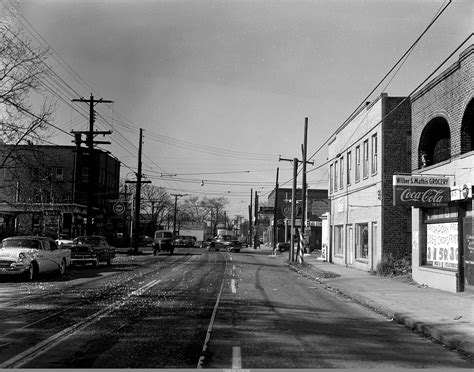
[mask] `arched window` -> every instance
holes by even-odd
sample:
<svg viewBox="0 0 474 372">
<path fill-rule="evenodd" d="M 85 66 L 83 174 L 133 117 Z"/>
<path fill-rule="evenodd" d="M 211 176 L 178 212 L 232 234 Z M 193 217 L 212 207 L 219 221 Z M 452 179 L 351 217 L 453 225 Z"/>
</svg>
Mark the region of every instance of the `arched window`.
<svg viewBox="0 0 474 372">
<path fill-rule="evenodd" d="M 471 100 L 468 105 L 464 114 L 462 122 L 461 131 L 461 154 L 474 150 L 474 100 Z"/>
<path fill-rule="evenodd" d="M 438 163 L 449 159 L 451 155 L 451 150 L 450 131 L 448 122 L 443 117 L 437 117 L 428 122 L 423 131 L 420 139 L 418 155 L 418 167 L 420 168 Z"/>
</svg>

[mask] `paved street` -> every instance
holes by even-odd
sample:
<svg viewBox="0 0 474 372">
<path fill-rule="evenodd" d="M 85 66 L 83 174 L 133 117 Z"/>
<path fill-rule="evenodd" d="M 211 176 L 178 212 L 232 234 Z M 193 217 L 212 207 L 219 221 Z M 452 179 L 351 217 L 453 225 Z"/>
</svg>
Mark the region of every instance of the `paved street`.
<svg viewBox="0 0 474 372">
<path fill-rule="evenodd" d="M 8 279 L 1 282 L 0 311 L 2 353 L 0 363 L 1 368 L 299 368 L 373 368 L 400 367 L 404 368 L 473 367 L 473 362 L 439 344 L 410 331 L 404 327 L 345 298 L 324 290 L 313 281 L 289 269 L 279 261 L 269 256 L 268 251 L 245 248 L 239 253 L 211 252 L 198 248 L 178 248 L 173 256 L 164 253 L 153 257 L 145 247 L 138 256 L 119 254 L 111 268 L 101 264 L 98 269 L 86 267 L 72 268 L 63 278 L 43 276 L 37 284 Z"/>
</svg>

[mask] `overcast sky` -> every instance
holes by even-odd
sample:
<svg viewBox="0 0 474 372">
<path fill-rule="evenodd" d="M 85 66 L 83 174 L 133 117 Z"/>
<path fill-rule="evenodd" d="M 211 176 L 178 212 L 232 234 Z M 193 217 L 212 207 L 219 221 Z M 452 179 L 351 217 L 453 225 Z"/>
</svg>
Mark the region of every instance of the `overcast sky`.
<svg viewBox="0 0 474 372">
<path fill-rule="evenodd" d="M 225 196 L 229 199 L 228 212 L 247 216 L 251 189 L 258 191 L 262 203 L 274 186 L 276 170 L 280 166 L 280 185 L 291 188 L 292 163 L 278 160 L 279 155 L 286 158 L 301 157 L 305 116 L 308 120 L 308 155 L 313 155 L 319 147 L 343 122 L 423 31 L 447 1 L 434 0 L 216 1 L 162 1 L 7 0 L 21 12 L 16 20 L 31 32 L 36 32 L 36 41 L 49 45 L 53 52 L 49 65 L 74 90 L 62 95 L 54 123 L 67 131 L 88 129 L 87 119 L 76 111 L 82 103 L 66 104 L 71 99 L 91 96 L 115 101 L 113 105 L 100 104 L 96 107 L 103 119 L 97 122 L 96 130 L 112 130 L 113 134 L 105 138 L 113 143 L 104 147 L 123 162 L 123 176 L 137 168 L 139 128 L 144 128 L 143 155 L 143 171 L 155 185 L 167 187 L 171 193 L 212 197 Z M 473 1 L 454 0 L 419 43 L 390 84 L 384 83 L 373 96 L 385 91 L 391 96 L 406 96 L 437 67 L 473 30 Z M 326 168 L 307 173 L 310 188 L 328 187 Z M 325 147 L 313 157 L 316 166 L 324 163 L 327 157 Z M 69 145 L 72 138 L 58 132 L 54 142 Z M 164 174 L 177 174 L 173 177 L 160 177 Z"/>
</svg>

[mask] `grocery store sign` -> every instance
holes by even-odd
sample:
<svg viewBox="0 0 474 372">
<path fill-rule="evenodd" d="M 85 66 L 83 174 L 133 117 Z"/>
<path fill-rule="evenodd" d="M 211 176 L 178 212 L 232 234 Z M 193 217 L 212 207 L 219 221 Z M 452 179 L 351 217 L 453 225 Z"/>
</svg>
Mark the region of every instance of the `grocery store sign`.
<svg viewBox="0 0 474 372">
<path fill-rule="evenodd" d="M 450 180 L 448 177 L 441 176 L 407 175 L 393 175 L 393 205 L 400 205 L 420 207 L 441 206 L 449 202 L 451 193 Z"/>
</svg>

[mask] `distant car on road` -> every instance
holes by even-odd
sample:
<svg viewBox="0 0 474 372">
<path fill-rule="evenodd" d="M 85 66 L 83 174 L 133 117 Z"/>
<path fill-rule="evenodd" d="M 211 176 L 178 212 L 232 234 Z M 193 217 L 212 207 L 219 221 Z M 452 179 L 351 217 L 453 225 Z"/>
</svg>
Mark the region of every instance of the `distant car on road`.
<svg viewBox="0 0 474 372">
<path fill-rule="evenodd" d="M 157 252 L 164 251 L 168 251 L 171 256 L 174 252 L 174 243 L 173 234 L 171 231 L 167 230 L 157 230 L 154 235 L 154 239 L 152 244 L 153 248 L 153 253 L 155 256 Z"/>
<path fill-rule="evenodd" d="M 116 251 L 115 248 L 109 245 L 105 237 L 101 236 L 93 235 L 91 236 L 81 236 L 74 239 L 72 245 L 68 247 L 71 249 L 71 260 L 72 264 L 91 264 L 96 268 L 100 262 L 105 262 L 110 266 L 116 255 Z"/>
<path fill-rule="evenodd" d="M 233 252 L 240 252 L 241 246 L 240 242 L 231 235 L 218 235 L 215 240 L 215 244 L 218 249 L 222 249 Z"/>
<path fill-rule="evenodd" d="M 31 281 L 36 280 L 39 275 L 44 273 L 57 271 L 61 275 L 65 273 L 66 269 L 71 263 L 71 249 L 60 249 L 52 238 L 35 236 L 17 236 L 3 239 L 0 250 L 0 274 L 5 274 L 24 275 Z"/>
</svg>

